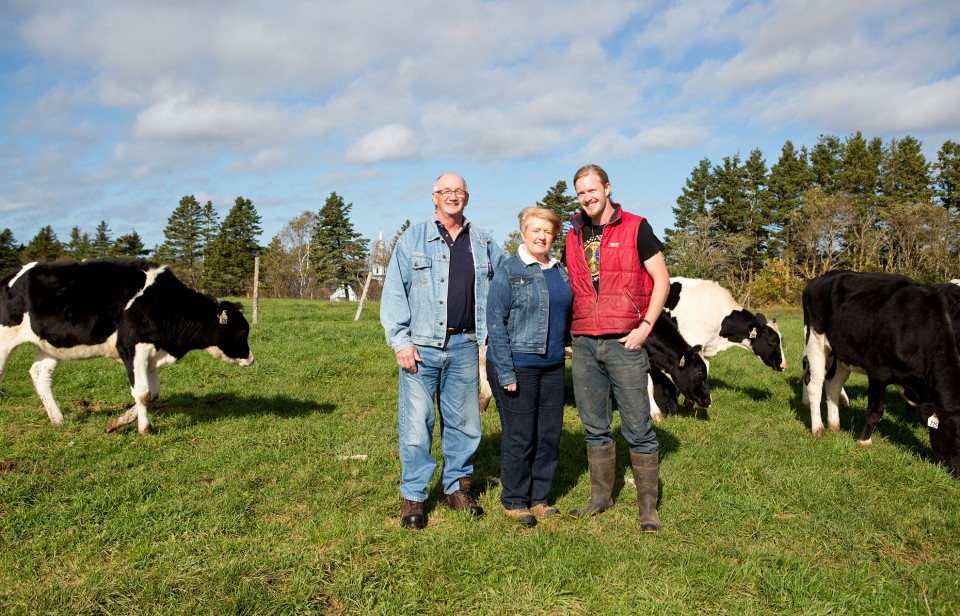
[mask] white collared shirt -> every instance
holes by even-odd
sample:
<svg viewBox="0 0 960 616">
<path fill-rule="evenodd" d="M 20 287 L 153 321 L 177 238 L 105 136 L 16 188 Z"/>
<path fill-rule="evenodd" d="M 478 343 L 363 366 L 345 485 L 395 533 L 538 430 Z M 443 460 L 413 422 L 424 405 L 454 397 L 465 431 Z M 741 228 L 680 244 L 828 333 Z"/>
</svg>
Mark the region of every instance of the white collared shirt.
<svg viewBox="0 0 960 616">
<path fill-rule="evenodd" d="M 536 263 L 543 269 L 549 269 L 553 267 L 557 264 L 556 258 L 549 254 L 549 262 L 545 265 L 541 263 L 528 252 L 525 245 L 521 244 L 518 249 L 517 254 L 521 260 L 526 265 L 530 265 Z"/>
</svg>

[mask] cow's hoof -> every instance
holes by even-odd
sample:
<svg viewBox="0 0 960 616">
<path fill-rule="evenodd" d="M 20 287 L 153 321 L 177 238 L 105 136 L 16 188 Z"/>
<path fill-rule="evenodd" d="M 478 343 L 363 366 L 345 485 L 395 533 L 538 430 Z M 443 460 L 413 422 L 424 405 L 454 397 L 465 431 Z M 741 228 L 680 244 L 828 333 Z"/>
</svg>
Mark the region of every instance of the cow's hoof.
<svg viewBox="0 0 960 616">
<path fill-rule="evenodd" d="M 812 430 L 812 434 L 817 437 L 821 437 L 825 436 L 825 431 L 823 427 L 822 426 Z"/>
<path fill-rule="evenodd" d="M 863 440 L 858 440 L 858 445 L 862 448 L 867 448 L 872 446 L 872 437 L 871 439 Z"/>
<path fill-rule="evenodd" d="M 481 396 L 479 400 L 479 407 L 481 413 L 485 412 L 491 400 L 491 396 Z"/>
<path fill-rule="evenodd" d="M 660 411 L 651 411 L 650 416 L 652 421 L 656 421 L 658 422 L 663 420 L 664 416 L 662 412 Z"/>
<path fill-rule="evenodd" d="M 138 432 L 141 434 L 153 434 L 154 430 L 151 424 L 147 424 L 146 426 L 142 428 L 138 428 Z"/>
<path fill-rule="evenodd" d="M 841 428 L 839 424 L 835 425 L 831 424 L 830 426 L 829 424 L 829 431 L 832 432 L 837 433 L 841 432 Z"/>
</svg>

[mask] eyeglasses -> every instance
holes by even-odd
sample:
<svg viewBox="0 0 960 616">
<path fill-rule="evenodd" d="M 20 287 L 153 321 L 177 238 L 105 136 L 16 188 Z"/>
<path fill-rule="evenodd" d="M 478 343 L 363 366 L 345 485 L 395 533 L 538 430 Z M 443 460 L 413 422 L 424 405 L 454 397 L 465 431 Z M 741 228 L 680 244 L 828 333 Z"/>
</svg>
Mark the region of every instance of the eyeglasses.
<svg viewBox="0 0 960 616">
<path fill-rule="evenodd" d="M 434 194 L 438 194 L 445 198 L 455 195 L 459 198 L 465 198 L 468 194 L 466 190 L 460 189 L 448 189 L 438 190 L 434 191 Z"/>
</svg>

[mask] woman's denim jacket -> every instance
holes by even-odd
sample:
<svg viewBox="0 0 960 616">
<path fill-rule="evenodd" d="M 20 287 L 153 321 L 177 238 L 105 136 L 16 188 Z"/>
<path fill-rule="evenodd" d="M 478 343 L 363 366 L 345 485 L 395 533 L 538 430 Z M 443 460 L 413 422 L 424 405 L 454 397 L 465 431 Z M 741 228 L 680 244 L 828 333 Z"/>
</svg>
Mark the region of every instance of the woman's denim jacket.
<svg viewBox="0 0 960 616">
<path fill-rule="evenodd" d="M 487 302 L 487 322 L 489 333 L 489 359 L 493 363 L 500 386 L 517 382 L 512 353 L 542 354 L 546 352 L 549 316 L 549 294 L 543 272 L 539 263 L 525 264 L 519 256 L 515 255 L 506 260 L 494 273 Z M 566 270 L 558 262 L 557 266 L 564 281 L 569 285 L 569 277 Z M 569 319 L 564 337 L 565 341 L 569 338 Z"/>
<path fill-rule="evenodd" d="M 408 228 L 397 241 L 385 277 L 381 301 L 380 317 L 387 343 L 396 352 L 413 345 L 442 348 L 445 342 L 447 326 L 447 299 L 450 258 L 450 250 L 438 231 L 435 214 L 431 218 Z M 476 337 L 482 343 L 486 338 L 486 299 L 494 270 L 503 258 L 501 249 L 488 232 L 465 222 L 468 226 L 475 271 Z"/>
</svg>

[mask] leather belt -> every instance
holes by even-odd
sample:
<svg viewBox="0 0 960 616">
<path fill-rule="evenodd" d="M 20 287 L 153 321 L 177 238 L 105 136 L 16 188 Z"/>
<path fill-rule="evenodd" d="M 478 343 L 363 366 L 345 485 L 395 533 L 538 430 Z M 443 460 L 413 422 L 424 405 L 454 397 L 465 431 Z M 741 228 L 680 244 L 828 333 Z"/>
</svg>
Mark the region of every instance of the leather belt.
<svg viewBox="0 0 960 616">
<path fill-rule="evenodd" d="M 446 329 L 446 335 L 448 336 L 471 333 L 475 331 L 474 329 L 450 328 Z"/>
</svg>

